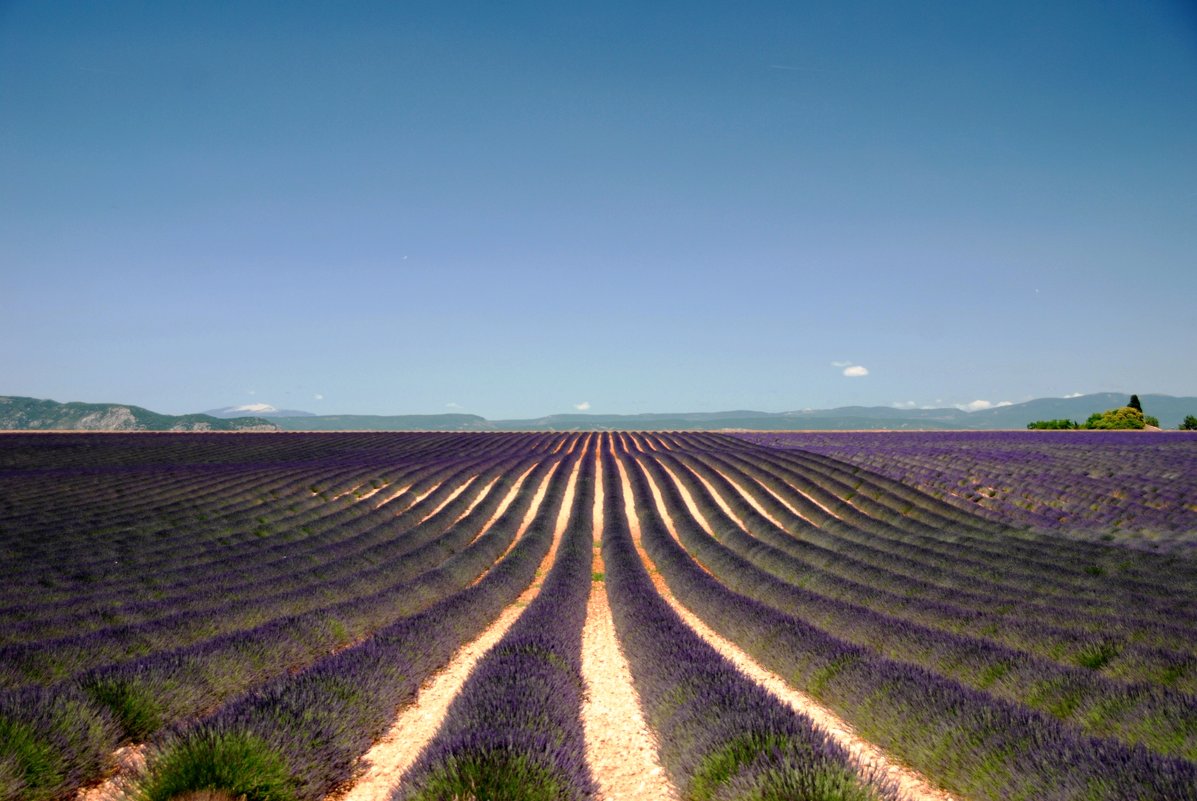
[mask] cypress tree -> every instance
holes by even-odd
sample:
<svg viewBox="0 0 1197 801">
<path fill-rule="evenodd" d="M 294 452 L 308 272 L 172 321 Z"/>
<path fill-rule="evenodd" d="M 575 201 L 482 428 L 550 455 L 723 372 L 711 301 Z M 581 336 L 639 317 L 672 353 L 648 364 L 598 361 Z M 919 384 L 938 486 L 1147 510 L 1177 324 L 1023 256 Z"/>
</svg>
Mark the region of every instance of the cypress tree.
<svg viewBox="0 0 1197 801">
<path fill-rule="evenodd" d="M 1142 407 L 1138 398 L 1137 394 L 1132 394 L 1129 401 L 1128 406 L 1142 412 Z"/>
</svg>

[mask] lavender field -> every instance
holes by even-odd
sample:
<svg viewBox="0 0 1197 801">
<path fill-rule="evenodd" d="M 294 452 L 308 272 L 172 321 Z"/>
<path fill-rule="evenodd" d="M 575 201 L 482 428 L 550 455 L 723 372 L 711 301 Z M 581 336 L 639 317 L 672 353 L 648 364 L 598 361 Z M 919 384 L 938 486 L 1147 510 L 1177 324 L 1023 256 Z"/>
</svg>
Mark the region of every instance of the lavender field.
<svg viewBox="0 0 1197 801">
<path fill-rule="evenodd" d="M 918 489 L 955 506 L 1011 526 L 1121 543 L 1156 551 L 1197 552 L 1197 456 L 1197 433 L 1175 432 L 1146 437 L 1138 431 L 1070 431 L 896 432 L 848 432 L 757 433 L 742 435 L 745 440 L 772 447 L 796 448 L 833 457 Z"/>
<path fill-rule="evenodd" d="M 610 794 L 609 761 L 586 713 L 594 680 L 583 654 L 597 596 L 602 598 L 670 797 L 686 799 L 1197 799 L 1197 438 L 1183 435 L 970 432 L 957 434 L 437 433 L 4 435 L 0 447 L 0 800 L 211 798 L 286 801 L 326 799 L 600 799 Z M 380 767 L 364 757 L 496 621 L 507 618 L 410 761 L 362 794 Z M 898 767 L 884 771 L 728 660 L 728 648 L 838 718 Z M 897 768 L 932 789 L 923 796 L 898 785 Z"/>
</svg>

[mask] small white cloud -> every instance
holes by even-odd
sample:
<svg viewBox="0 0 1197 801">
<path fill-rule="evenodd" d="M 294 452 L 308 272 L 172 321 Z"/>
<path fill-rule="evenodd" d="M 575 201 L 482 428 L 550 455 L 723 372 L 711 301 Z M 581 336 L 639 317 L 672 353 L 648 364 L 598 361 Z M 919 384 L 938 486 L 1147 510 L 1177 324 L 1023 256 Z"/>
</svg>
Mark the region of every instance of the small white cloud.
<svg viewBox="0 0 1197 801">
<path fill-rule="evenodd" d="M 586 411 L 590 409 L 591 405 L 589 401 L 584 401 L 574 405 L 574 408 L 579 411 Z"/>
<path fill-rule="evenodd" d="M 313 395 L 313 400 L 319 401 L 324 399 L 323 395 L 319 393 L 317 393 Z"/>
<path fill-rule="evenodd" d="M 1003 407 L 1013 405 L 1013 402 L 1009 401 L 1002 401 L 998 403 L 997 402 L 996 407 Z"/>
<path fill-rule="evenodd" d="M 849 377 L 860 377 L 867 376 L 869 373 L 868 369 L 859 365 L 847 366 L 843 371 L 843 375 Z"/>
<path fill-rule="evenodd" d="M 246 392 L 251 396 L 257 395 L 256 394 L 256 390 L 252 389 L 250 389 Z"/>
<path fill-rule="evenodd" d="M 850 367 L 853 363 L 850 361 L 832 361 L 830 365 L 834 367 L 841 368 Z"/>
<path fill-rule="evenodd" d="M 463 409 L 462 405 L 456 402 L 449 402 L 445 404 L 446 408 L 455 409 Z"/>
<path fill-rule="evenodd" d="M 913 401 L 902 401 L 898 402 L 894 402 L 892 405 L 894 408 L 908 410 L 917 408 L 917 404 Z"/>
<path fill-rule="evenodd" d="M 1072 393 L 1062 396 L 1066 399 L 1078 398 L 1083 396 L 1083 393 L 1077 392 Z"/>
<path fill-rule="evenodd" d="M 994 408 L 994 404 L 987 400 L 978 399 L 965 404 L 957 404 L 956 408 L 969 412 L 984 410 Z"/>
</svg>

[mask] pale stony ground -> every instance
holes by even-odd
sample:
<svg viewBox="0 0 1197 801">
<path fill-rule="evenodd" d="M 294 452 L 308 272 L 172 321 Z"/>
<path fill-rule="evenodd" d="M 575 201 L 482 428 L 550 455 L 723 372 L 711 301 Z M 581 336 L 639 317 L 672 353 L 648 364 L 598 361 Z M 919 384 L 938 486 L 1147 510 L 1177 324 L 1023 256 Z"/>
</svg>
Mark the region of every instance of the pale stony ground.
<svg viewBox="0 0 1197 801">
<path fill-rule="evenodd" d="M 380 508 L 406 493 L 410 489 L 410 485 L 406 485 L 396 490 L 388 495 L 376 504 L 375 508 Z M 413 504 L 424 498 L 428 494 L 426 493 L 417 497 L 413 502 Z M 432 488 L 429 492 L 434 491 L 439 484 Z"/>
<path fill-rule="evenodd" d="M 468 516 L 490 493 L 498 481 L 497 476 L 486 485 L 458 516 L 451 525 L 455 525 Z M 513 500 L 524 479 L 532 468 L 530 468 L 521 475 L 507 495 L 500 503 L 499 510 L 505 509 Z M 496 511 L 483 529 L 485 531 L 499 517 L 500 511 Z"/>
<path fill-rule="evenodd" d="M 674 801 L 679 797 L 659 762 L 655 738 L 644 719 L 628 663 L 619 646 L 604 581 L 595 581 L 592 585 L 583 633 L 582 652 L 582 667 L 586 693 L 581 714 L 585 738 L 587 762 L 598 785 L 600 801 L 639 801 L 643 799 Z M 601 479 L 596 488 L 594 572 L 602 574 L 605 570 L 600 551 L 603 526 L 603 485 L 608 479 L 599 469 Z"/>
<path fill-rule="evenodd" d="M 116 801 L 125 797 L 126 785 L 145 765 L 148 746 L 143 744 L 125 746 L 117 750 L 113 756 L 117 767 L 115 775 L 98 785 L 80 790 L 77 796 L 77 801 Z"/>
<path fill-rule="evenodd" d="M 582 710 L 587 760 L 599 788 L 599 798 L 603 801 L 640 801 L 646 799 L 674 801 L 679 797 L 659 762 L 656 741 L 644 720 L 627 661 L 619 647 L 604 584 L 595 581 L 589 600 L 587 618 L 583 634 L 582 666 L 588 694 Z"/>
<path fill-rule="evenodd" d="M 857 735 L 851 725 L 809 695 L 791 687 L 778 675 L 764 668 L 740 648 L 714 631 L 674 597 L 648 555 L 639 545 L 639 526 L 634 514 L 628 514 L 638 552 L 648 568 L 658 592 L 693 630 L 740 670 L 788 706 L 805 715 L 854 756 L 866 775 L 872 774 L 890 780 L 912 801 L 958 801 L 957 797 L 936 786 L 920 773 L 908 767 L 876 746 Z M 657 508 L 670 532 L 676 539 L 677 535 L 657 488 L 649 476 Z M 692 505 L 690 510 L 705 528 L 706 522 Z M 689 496 L 682 490 L 689 507 L 691 503 Z"/>
<path fill-rule="evenodd" d="M 421 518 L 420 523 L 424 522 L 438 513 L 442 509 L 457 498 L 461 494 L 467 490 L 477 479 L 477 474 L 470 477 L 460 486 L 452 492 L 440 503 Z M 419 497 L 419 501 L 422 501 L 427 495 Z"/>
</svg>

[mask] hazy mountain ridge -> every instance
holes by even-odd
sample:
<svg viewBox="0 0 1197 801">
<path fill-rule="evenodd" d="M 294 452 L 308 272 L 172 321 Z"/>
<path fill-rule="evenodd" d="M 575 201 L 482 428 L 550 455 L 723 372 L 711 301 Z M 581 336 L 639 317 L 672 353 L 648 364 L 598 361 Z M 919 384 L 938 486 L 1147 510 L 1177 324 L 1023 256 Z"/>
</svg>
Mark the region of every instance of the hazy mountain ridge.
<svg viewBox="0 0 1197 801">
<path fill-rule="evenodd" d="M 1030 421 L 1065 418 L 1083 422 L 1090 414 L 1123 405 L 1130 399 L 1126 393 L 1099 393 L 1069 398 L 1042 398 L 1016 404 L 969 412 L 954 408 L 908 409 L 886 406 L 856 406 L 772 413 L 747 410 L 717 412 L 620 414 L 563 414 L 524 419 L 489 420 L 478 415 L 460 413 L 421 415 L 323 415 L 272 409 L 269 419 L 262 416 L 224 418 L 211 414 L 166 415 L 128 404 L 59 403 L 51 400 L 0 396 L 0 430 L 223 431 L 331 431 L 335 430 L 384 431 L 458 431 L 515 430 L 548 431 L 585 430 L 804 430 L 981 430 L 1024 429 Z M 1140 397 L 1145 413 L 1157 417 L 1164 429 L 1175 429 L 1186 415 L 1197 414 L 1197 398 L 1147 394 Z M 212 411 L 231 414 L 241 407 L 229 407 Z"/>
<path fill-rule="evenodd" d="M 502 422 L 491 422 L 477 415 L 455 413 L 451 414 L 416 415 L 326 415 L 295 417 L 274 417 L 271 421 L 284 431 L 326 431 L 349 430 L 398 431 L 460 431 L 507 430 Z"/>
<path fill-rule="evenodd" d="M 284 430 L 612 430 L 715 430 L 738 429 L 763 430 L 807 429 L 826 430 L 983 430 L 1024 429 L 1031 421 L 1064 418 L 1082 422 L 1091 414 L 1127 404 L 1128 393 L 1097 393 L 1070 398 L 1042 398 L 1010 405 L 969 412 L 956 408 L 908 409 L 886 406 L 856 406 L 772 413 L 747 410 L 688 413 L 653 413 L 617 415 L 569 413 L 527 419 L 489 420 L 476 415 L 457 414 L 378 416 L 344 415 L 294 418 L 278 417 L 271 419 Z M 1179 397 L 1157 394 L 1139 395 L 1145 412 L 1159 418 L 1162 428 L 1175 429 L 1187 414 L 1197 414 L 1197 397 Z"/>
<path fill-rule="evenodd" d="M 202 414 L 170 415 L 160 414 L 135 405 L 73 402 L 61 403 L 52 400 L 13 396 L 0 396 L 0 430 L 61 430 L 106 431 L 275 431 L 279 428 L 266 420 L 256 417 L 221 419 Z"/>
</svg>

